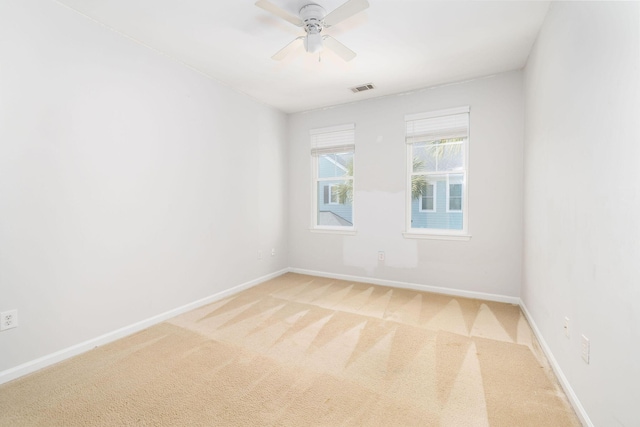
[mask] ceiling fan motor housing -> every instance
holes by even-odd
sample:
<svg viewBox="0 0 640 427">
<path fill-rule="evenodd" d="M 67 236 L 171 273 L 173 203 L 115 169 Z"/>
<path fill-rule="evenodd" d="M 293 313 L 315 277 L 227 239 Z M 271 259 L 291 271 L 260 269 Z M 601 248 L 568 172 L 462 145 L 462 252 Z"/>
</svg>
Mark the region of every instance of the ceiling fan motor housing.
<svg viewBox="0 0 640 427">
<path fill-rule="evenodd" d="M 304 23 L 305 30 L 309 31 L 311 29 L 317 28 L 318 32 L 322 30 L 323 24 L 323 20 L 326 15 L 325 9 L 321 6 L 317 4 L 309 4 L 302 7 L 299 12 L 300 17 Z"/>
</svg>

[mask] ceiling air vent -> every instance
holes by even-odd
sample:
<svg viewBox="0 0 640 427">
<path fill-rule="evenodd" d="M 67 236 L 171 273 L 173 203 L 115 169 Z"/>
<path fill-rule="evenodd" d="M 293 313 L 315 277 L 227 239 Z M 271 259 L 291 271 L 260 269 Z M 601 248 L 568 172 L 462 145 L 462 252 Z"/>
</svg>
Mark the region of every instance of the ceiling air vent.
<svg viewBox="0 0 640 427">
<path fill-rule="evenodd" d="M 374 89 L 376 87 L 371 83 L 367 84 L 366 84 L 350 88 L 350 89 L 353 93 L 357 93 Z"/>
</svg>

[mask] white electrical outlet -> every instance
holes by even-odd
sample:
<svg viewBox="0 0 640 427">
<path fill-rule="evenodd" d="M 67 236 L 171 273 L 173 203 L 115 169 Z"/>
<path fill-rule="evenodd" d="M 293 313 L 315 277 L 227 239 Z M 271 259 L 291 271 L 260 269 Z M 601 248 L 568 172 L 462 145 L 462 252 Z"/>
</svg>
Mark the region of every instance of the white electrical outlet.
<svg viewBox="0 0 640 427">
<path fill-rule="evenodd" d="M 564 333 L 567 338 L 569 338 L 569 319 L 570 318 L 566 317 L 564 319 Z"/>
<path fill-rule="evenodd" d="M 588 364 L 589 364 L 590 360 L 590 342 L 588 338 L 583 335 L 581 337 L 581 351 L 583 360 Z"/>
<path fill-rule="evenodd" d="M 17 310 L 12 310 L 0 313 L 0 331 L 2 331 L 13 328 L 17 327 L 18 323 Z"/>
<path fill-rule="evenodd" d="M 275 256 L 276 252 L 275 248 L 272 248 L 271 252 L 271 256 Z"/>
<path fill-rule="evenodd" d="M 385 252 L 383 251 L 379 251 L 378 254 L 378 261 L 385 261 Z"/>
</svg>

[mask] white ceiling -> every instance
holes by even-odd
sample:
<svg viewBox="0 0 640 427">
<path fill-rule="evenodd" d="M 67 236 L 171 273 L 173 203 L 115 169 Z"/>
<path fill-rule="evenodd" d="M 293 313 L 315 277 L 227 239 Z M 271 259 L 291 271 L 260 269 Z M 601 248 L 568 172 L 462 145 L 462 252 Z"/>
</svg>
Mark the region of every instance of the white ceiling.
<svg viewBox="0 0 640 427">
<path fill-rule="evenodd" d="M 441 1 L 419 0 L 369 0 L 369 9 L 323 31 L 355 51 L 359 55 L 347 64 L 329 51 L 323 52 L 321 63 L 317 55 L 307 54 L 301 47 L 279 63 L 269 57 L 298 36 L 305 31 L 273 16 L 254 5 L 254 0 L 57 0 L 62 3 L 114 29 L 258 100 L 286 112 L 296 112 L 386 95 L 523 68 L 549 6 L 550 1 Z M 270 0 L 292 14 L 312 0 Z M 313 0 L 329 12 L 342 4 L 344 0 Z M 377 87 L 372 91 L 354 94 L 347 88 L 371 82 Z"/>
</svg>

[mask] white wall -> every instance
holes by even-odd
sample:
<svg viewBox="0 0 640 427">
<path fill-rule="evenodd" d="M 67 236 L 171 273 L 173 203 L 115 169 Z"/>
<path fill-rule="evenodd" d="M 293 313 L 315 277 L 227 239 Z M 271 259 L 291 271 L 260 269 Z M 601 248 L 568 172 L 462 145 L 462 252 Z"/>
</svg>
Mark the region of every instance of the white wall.
<svg viewBox="0 0 640 427">
<path fill-rule="evenodd" d="M 517 297 L 520 289 L 522 253 L 522 198 L 523 110 L 522 75 L 517 71 L 472 81 L 422 90 L 414 93 L 387 97 L 298 114 L 290 116 L 290 223 L 289 227 L 290 265 L 294 268 L 338 274 Z M 404 134 L 404 114 L 470 105 L 469 227 L 472 237 L 470 241 L 454 241 L 407 239 L 402 236 L 405 227 L 406 150 Z M 309 150 L 309 129 L 346 123 L 355 122 L 356 140 L 354 218 L 357 234 L 353 236 L 314 233 L 310 231 L 312 202 L 311 161 Z M 378 250 L 386 251 L 385 264 L 377 263 Z"/>
<path fill-rule="evenodd" d="M 554 2 L 526 67 L 525 82 L 526 113 L 525 162 L 525 228 L 523 300 L 558 363 L 593 423 L 598 426 L 640 426 L 640 362 L 640 194 L 640 26 L 639 2 Z M 587 336 L 591 343 L 591 360 L 589 365 L 581 360 L 580 334 Z M 563 335 L 563 318 L 570 318 L 570 338 Z"/>
<path fill-rule="evenodd" d="M 50 0 L 17 0 L 0 2 L 0 311 L 19 309 L 19 327 L 0 333 L 0 367 L 2 371 L 287 267 L 286 226 L 286 115 L 262 105 L 151 50 L 141 46 Z M 257 261 L 257 249 L 268 253 L 276 247 L 276 256 Z"/>
</svg>

